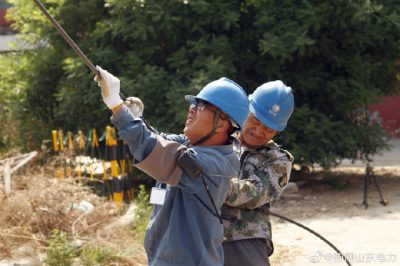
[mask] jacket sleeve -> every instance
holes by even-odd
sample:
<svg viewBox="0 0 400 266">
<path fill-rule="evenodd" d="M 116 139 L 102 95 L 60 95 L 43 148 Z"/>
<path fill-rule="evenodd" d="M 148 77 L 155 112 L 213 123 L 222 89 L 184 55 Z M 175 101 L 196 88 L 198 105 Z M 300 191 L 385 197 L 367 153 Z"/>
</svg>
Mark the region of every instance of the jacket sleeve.
<svg viewBox="0 0 400 266">
<path fill-rule="evenodd" d="M 225 203 L 229 206 L 246 209 L 254 209 L 271 202 L 275 199 L 282 193 L 288 182 L 292 166 L 292 159 L 282 152 L 281 156 L 272 162 L 266 162 L 258 164 L 257 158 L 249 159 L 246 163 L 242 165 L 241 173 L 241 177 L 231 179 L 229 192 Z"/>
<path fill-rule="evenodd" d="M 135 159 L 135 166 L 157 180 L 172 185 L 177 185 L 183 173 L 182 169 L 177 165 L 176 160 L 186 148 L 186 147 L 176 142 L 167 140 L 149 131 L 143 122 L 140 118 L 135 119 L 125 106 L 124 106 L 118 115 L 112 117 L 111 120 L 118 130 L 118 133 L 120 137 L 129 147 L 131 153 Z"/>
<path fill-rule="evenodd" d="M 160 136 L 167 140 L 173 141 L 177 142 L 186 146 L 188 146 L 190 143 L 187 137 L 183 134 L 176 134 L 160 133 Z"/>
</svg>

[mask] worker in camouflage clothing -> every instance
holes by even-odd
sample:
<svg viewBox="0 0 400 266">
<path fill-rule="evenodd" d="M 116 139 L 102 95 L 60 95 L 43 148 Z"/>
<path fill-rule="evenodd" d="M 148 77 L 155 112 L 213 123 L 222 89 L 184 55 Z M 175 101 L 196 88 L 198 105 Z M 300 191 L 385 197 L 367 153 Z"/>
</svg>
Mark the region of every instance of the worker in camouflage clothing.
<svg viewBox="0 0 400 266">
<path fill-rule="evenodd" d="M 230 188 L 225 204 L 222 209 L 222 216 L 224 223 L 224 246 L 225 265 L 232 266 L 239 265 L 254 266 L 269 265 L 269 257 L 273 252 L 273 246 L 271 238 L 271 225 L 268 213 L 270 207 L 270 203 L 280 195 L 288 183 L 292 167 L 293 157 L 288 151 L 282 149 L 272 139 L 285 128 L 294 108 L 294 98 L 290 87 L 285 86 L 282 81 L 272 81 L 259 86 L 250 97 L 250 111 L 240 136 L 241 146 L 239 147 L 241 167 L 239 177 L 231 179 Z"/>
</svg>

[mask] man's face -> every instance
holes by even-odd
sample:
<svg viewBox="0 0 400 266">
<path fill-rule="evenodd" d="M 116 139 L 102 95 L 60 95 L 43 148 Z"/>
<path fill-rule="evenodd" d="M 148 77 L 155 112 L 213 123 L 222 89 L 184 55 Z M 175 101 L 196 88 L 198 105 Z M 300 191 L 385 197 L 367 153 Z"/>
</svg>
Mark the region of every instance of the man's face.
<svg viewBox="0 0 400 266">
<path fill-rule="evenodd" d="M 198 101 L 196 105 L 192 104 L 189 108 L 189 110 L 187 118 L 183 132 L 189 139 L 191 143 L 196 143 L 201 138 L 205 136 L 211 131 L 213 127 L 214 113 L 215 107 L 203 101 Z"/>
<path fill-rule="evenodd" d="M 269 128 L 264 125 L 263 125 L 251 112 L 247 118 L 242 130 L 241 137 L 241 138 L 244 142 L 243 144 L 247 146 L 256 147 L 264 145 L 268 143 L 276 135 L 277 131 L 274 130 Z"/>
</svg>

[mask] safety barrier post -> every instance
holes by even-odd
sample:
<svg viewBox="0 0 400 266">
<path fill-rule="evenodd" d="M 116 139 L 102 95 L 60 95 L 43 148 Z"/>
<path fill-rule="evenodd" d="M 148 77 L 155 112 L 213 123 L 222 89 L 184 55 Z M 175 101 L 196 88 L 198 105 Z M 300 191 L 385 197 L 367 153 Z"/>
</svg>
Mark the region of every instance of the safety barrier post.
<svg viewBox="0 0 400 266">
<path fill-rule="evenodd" d="M 53 146 L 54 152 L 56 152 L 56 154 L 59 150 L 58 135 L 57 130 L 52 130 Z"/>
<path fill-rule="evenodd" d="M 117 143 L 115 128 L 110 128 L 110 148 L 111 154 L 110 152 L 111 174 L 112 180 L 113 194 L 113 199 L 115 203 L 118 208 L 122 208 L 123 198 L 123 193 L 122 186 L 118 169 L 118 157 L 117 153 L 118 147 L 118 141 Z"/>
<path fill-rule="evenodd" d="M 61 152 L 64 151 L 64 146 L 63 135 L 63 131 L 61 130 L 58 131 L 59 141 L 59 149 Z"/>
<path fill-rule="evenodd" d="M 91 157 L 93 158 L 93 162 L 94 162 L 95 158 L 94 155 L 94 151 L 95 149 L 99 149 L 99 144 L 97 136 L 96 129 L 92 129 L 91 146 L 92 151 L 91 152 Z M 93 163 L 89 165 L 89 169 L 90 179 L 92 182 L 94 179 L 94 174 Z"/>
<path fill-rule="evenodd" d="M 60 140 L 59 135 L 60 132 L 56 131 L 58 130 L 52 130 L 53 148 L 55 154 L 59 154 L 62 140 Z M 57 164 L 56 163 L 55 176 L 58 178 L 64 178 L 64 169 Z"/>
<path fill-rule="evenodd" d="M 67 134 L 67 144 L 69 156 L 70 157 L 68 161 L 67 160 L 66 172 L 66 176 L 68 177 L 72 177 L 72 169 L 71 164 L 72 166 L 72 160 L 74 153 L 74 147 L 73 143 L 72 132 L 68 131 Z"/>
<path fill-rule="evenodd" d="M 111 163 L 110 161 L 111 145 L 112 141 L 111 140 L 112 136 L 111 135 L 111 128 L 112 127 L 108 126 L 106 127 L 105 142 L 106 140 L 105 157 L 103 163 L 104 170 L 103 177 L 103 193 L 105 197 L 106 198 L 107 198 L 111 201 L 113 201 L 112 184 L 112 180 L 111 182 L 112 176 L 110 179 L 107 167 L 107 162 Z"/>
<path fill-rule="evenodd" d="M 79 160 L 77 160 L 77 164 L 76 169 L 79 181 L 82 181 L 82 173 L 81 160 L 81 156 L 83 156 L 84 152 L 85 144 L 84 135 L 83 137 L 83 133 L 80 129 L 78 132 L 79 154 Z"/>
</svg>

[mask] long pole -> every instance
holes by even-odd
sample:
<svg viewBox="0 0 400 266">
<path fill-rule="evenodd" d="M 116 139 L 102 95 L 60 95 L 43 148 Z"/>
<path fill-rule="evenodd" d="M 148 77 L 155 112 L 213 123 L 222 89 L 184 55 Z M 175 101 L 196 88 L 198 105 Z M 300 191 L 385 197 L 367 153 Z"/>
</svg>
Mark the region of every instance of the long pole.
<svg viewBox="0 0 400 266">
<path fill-rule="evenodd" d="M 86 56 L 69 36 L 65 31 L 54 18 L 50 15 L 42 4 L 39 0 L 33 0 L 35 3 L 45 16 L 49 19 L 53 26 L 54 26 L 64 39 L 77 54 L 84 62 L 94 74 L 100 77 L 99 71 L 98 71 L 94 65 Z"/>
<path fill-rule="evenodd" d="M 69 45 L 83 61 L 89 68 L 94 74 L 101 78 L 100 72 L 98 71 L 94 65 L 81 50 L 77 45 L 69 36 L 65 31 L 54 18 L 50 15 L 42 4 L 39 0 L 33 0 L 34 2 L 42 12 L 50 21 L 52 24 L 64 39 Z M 121 92 L 119 94 L 121 98 L 125 101 L 126 100 L 126 96 Z"/>
</svg>

